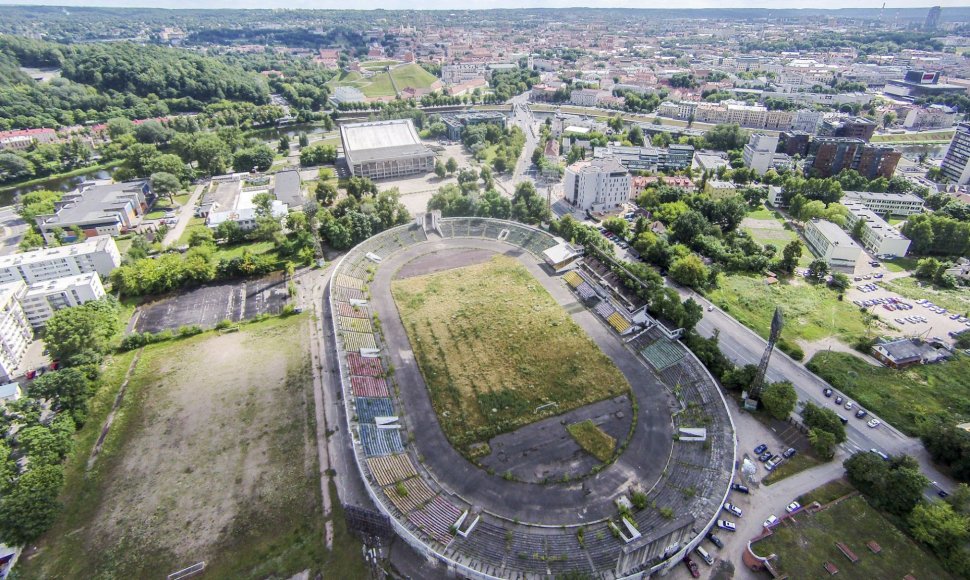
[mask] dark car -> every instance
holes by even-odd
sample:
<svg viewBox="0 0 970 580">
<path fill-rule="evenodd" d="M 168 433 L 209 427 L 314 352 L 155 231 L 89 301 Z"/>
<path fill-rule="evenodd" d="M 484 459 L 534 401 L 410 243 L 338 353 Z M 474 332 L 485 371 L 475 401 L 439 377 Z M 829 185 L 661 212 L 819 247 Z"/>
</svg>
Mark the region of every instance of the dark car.
<svg viewBox="0 0 970 580">
<path fill-rule="evenodd" d="M 749 488 L 746 486 L 739 484 L 735 483 L 731 485 L 731 489 L 742 493 L 749 494 L 750 492 Z"/>
<path fill-rule="evenodd" d="M 788 448 L 783 454 L 784 459 L 789 459 L 797 453 L 797 450 L 793 448 Z"/>
<path fill-rule="evenodd" d="M 760 456 L 762 454 L 766 451 L 767 451 L 768 446 L 767 445 L 762 443 L 755 448 L 754 451 L 755 454 Z"/>
<path fill-rule="evenodd" d="M 844 400 L 844 397 L 840 395 L 836 397 L 835 402 L 837 405 L 841 405 Z"/>
<path fill-rule="evenodd" d="M 698 566 L 689 556 L 684 558 L 684 563 L 688 568 L 692 577 L 695 578 L 700 578 L 700 571 Z"/>
<path fill-rule="evenodd" d="M 937 491 L 937 495 L 942 498 L 945 498 L 949 496 L 949 493 L 946 491 L 941 489 Z"/>
<path fill-rule="evenodd" d="M 758 457 L 761 462 L 766 462 L 772 458 L 773 456 L 774 455 L 770 452 L 766 452 L 762 454 Z"/>
<path fill-rule="evenodd" d="M 824 396 L 827 397 L 831 397 L 833 394 L 833 389 L 829 388 L 825 388 L 823 391 Z"/>
<path fill-rule="evenodd" d="M 855 417 L 858 418 L 863 418 L 868 415 L 868 412 L 863 409 L 860 409 L 856 412 Z"/>
<path fill-rule="evenodd" d="M 722 540 L 716 535 L 712 532 L 708 532 L 707 538 L 718 548 L 723 548 L 724 544 Z"/>
</svg>

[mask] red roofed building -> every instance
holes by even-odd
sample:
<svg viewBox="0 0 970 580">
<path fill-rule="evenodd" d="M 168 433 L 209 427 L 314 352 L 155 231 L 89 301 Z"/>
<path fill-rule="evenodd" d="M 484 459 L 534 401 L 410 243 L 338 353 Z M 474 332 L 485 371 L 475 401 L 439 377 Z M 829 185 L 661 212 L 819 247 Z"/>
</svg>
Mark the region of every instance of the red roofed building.
<svg viewBox="0 0 970 580">
<path fill-rule="evenodd" d="M 57 139 L 57 134 L 55 130 L 50 128 L 36 128 L 34 129 L 27 129 L 13 130 L 0 132 L 0 150 L 7 149 L 24 150 L 30 148 L 34 143 L 43 144 L 52 142 Z"/>
</svg>

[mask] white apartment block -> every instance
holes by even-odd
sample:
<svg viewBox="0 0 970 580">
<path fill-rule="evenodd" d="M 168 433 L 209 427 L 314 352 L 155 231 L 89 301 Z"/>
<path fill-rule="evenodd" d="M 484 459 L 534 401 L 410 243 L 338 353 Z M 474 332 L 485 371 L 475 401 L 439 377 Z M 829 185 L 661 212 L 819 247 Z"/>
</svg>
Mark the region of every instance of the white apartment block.
<svg viewBox="0 0 970 580">
<path fill-rule="evenodd" d="M 879 214 L 899 216 L 907 216 L 922 213 L 924 200 L 918 196 L 908 193 L 868 192 L 846 191 L 843 195 L 842 203 L 855 202 L 860 203 L 868 209 Z"/>
<path fill-rule="evenodd" d="M 571 92 L 569 102 L 572 104 L 580 106 L 595 106 L 604 98 L 611 96 L 611 92 L 597 89 L 578 89 Z"/>
<path fill-rule="evenodd" d="M 603 158 L 590 161 L 581 161 L 567 167 L 564 178 L 564 199 L 578 209 L 588 211 L 608 211 L 616 208 L 629 200 L 632 190 L 632 178 L 625 168 L 614 158 Z"/>
<path fill-rule="evenodd" d="M 7 383 L 17 374 L 17 370 L 33 338 L 33 333 L 20 302 L 27 289 L 25 283 L 21 280 L 0 285 L 0 380 Z"/>
<path fill-rule="evenodd" d="M 810 248 L 817 257 L 826 261 L 829 266 L 835 267 L 854 268 L 862 250 L 849 235 L 837 225 L 829 221 L 816 219 L 808 222 L 805 227 L 804 234 Z"/>
<path fill-rule="evenodd" d="M 955 124 L 957 116 L 957 111 L 944 105 L 937 104 L 933 104 L 926 107 L 915 107 L 909 110 L 903 122 L 903 128 L 914 130 L 937 129 L 943 129 L 951 127 Z"/>
<path fill-rule="evenodd" d="M 456 64 L 442 65 L 441 70 L 441 78 L 443 82 L 450 84 L 458 84 L 480 78 L 484 78 L 486 69 L 484 63 L 458 63 Z"/>
<path fill-rule="evenodd" d="M 889 224 L 873 211 L 865 206 L 862 202 L 843 197 L 842 203 L 849 211 L 847 222 L 847 227 L 853 230 L 858 220 L 863 220 L 865 224 L 862 228 L 860 238 L 863 245 L 868 251 L 877 256 L 886 256 L 901 257 L 906 255 L 911 241 Z"/>
<path fill-rule="evenodd" d="M 121 256 L 113 237 L 106 235 L 89 238 L 78 244 L 36 250 L 19 254 L 0 256 L 0 283 L 21 280 L 29 284 L 90 272 L 95 272 L 104 277 L 121 264 Z"/>
<path fill-rule="evenodd" d="M 743 150 L 743 160 L 745 166 L 752 169 L 759 175 L 763 175 L 772 165 L 779 140 L 778 134 L 770 135 L 762 133 L 753 133 L 749 139 Z"/>
<path fill-rule="evenodd" d="M 806 109 L 800 109 L 794 114 L 791 126 L 791 130 L 802 131 L 812 134 L 816 134 L 823 120 L 823 112 Z"/>
<path fill-rule="evenodd" d="M 79 306 L 89 301 L 103 299 L 106 294 L 98 274 L 93 271 L 88 273 L 41 282 L 30 286 L 21 300 L 21 304 L 30 326 L 36 328 L 44 325 L 54 312 L 63 308 Z"/>
</svg>

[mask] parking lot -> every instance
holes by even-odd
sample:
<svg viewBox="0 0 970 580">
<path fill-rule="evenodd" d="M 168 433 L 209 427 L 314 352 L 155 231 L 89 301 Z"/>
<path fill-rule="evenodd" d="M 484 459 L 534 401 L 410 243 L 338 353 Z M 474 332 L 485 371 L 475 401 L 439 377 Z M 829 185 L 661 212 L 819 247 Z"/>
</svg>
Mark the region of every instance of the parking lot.
<svg viewBox="0 0 970 580">
<path fill-rule="evenodd" d="M 182 326 L 197 325 L 210 329 L 223 320 L 236 322 L 253 318 L 261 314 L 279 314 L 288 299 L 288 293 L 281 274 L 265 278 L 246 282 L 227 283 L 207 286 L 168 297 L 140 306 L 136 312 L 135 331 L 156 333 L 166 330 L 175 330 Z"/>
<path fill-rule="evenodd" d="M 897 329 L 894 334 L 900 336 L 921 336 L 929 339 L 935 337 L 947 342 L 953 342 L 950 333 L 969 330 L 970 322 L 962 313 L 951 312 L 925 299 L 910 300 L 884 288 L 876 278 L 855 281 L 853 286 L 846 292 L 846 298 L 861 308 L 865 308 Z"/>
</svg>

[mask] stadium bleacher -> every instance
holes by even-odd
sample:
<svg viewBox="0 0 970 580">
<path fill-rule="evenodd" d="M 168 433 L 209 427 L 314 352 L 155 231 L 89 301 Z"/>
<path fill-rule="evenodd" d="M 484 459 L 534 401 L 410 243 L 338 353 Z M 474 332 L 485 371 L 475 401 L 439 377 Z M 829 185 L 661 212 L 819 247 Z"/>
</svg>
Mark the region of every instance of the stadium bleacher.
<svg viewBox="0 0 970 580">
<path fill-rule="evenodd" d="M 359 424 L 359 429 L 361 444 L 367 457 L 384 456 L 405 453 L 399 430 L 389 429 L 380 429 L 371 424 Z"/>
<path fill-rule="evenodd" d="M 352 376 L 350 378 L 353 394 L 358 397 L 389 397 L 389 391 L 385 379 L 381 377 L 365 376 Z"/>
</svg>

